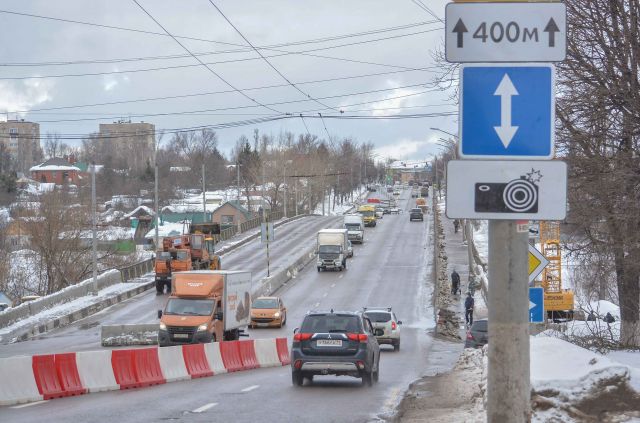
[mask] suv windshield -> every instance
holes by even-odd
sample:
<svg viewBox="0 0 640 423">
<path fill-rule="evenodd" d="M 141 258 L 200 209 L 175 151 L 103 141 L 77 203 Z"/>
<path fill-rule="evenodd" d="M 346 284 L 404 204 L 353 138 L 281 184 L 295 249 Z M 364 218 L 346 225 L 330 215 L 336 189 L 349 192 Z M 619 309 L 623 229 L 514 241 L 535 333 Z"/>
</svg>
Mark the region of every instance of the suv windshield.
<svg viewBox="0 0 640 423">
<path fill-rule="evenodd" d="M 341 251 L 341 247 L 338 245 L 321 245 L 319 248 L 319 253 L 332 253 L 339 254 Z"/>
<path fill-rule="evenodd" d="M 359 316 L 354 315 L 327 314 L 329 315 L 312 315 L 306 316 L 301 327 L 300 331 L 304 333 L 331 333 L 335 332 L 350 333 L 361 333 L 361 330 L 359 322 Z"/>
<path fill-rule="evenodd" d="M 258 299 L 253 302 L 252 307 L 252 308 L 257 309 L 277 309 L 278 307 L 278 301 L 275 299 L 269 299 L 261 298 L 263 299 Z"/>
<path fill-rule="evenodd" d="M 391 320 L 391 313 L 387 312 L 372 312 L 368 311 L 370 312 L 365 312 L 364 315 L 369 318 L 372 322 L 378 322 L 382 323 L 387 322 Z"/>
<path fill-rule="evenodd" d="M 201 316 L 208 316 L 213 314 L 214 300 L 201 300 L 189 299 L 173 298 L 168 300 L 164 314 L 169 315 L 178 315 Z"/>
<path fill-rule="evenodd" d="M 347 230 L 360 230 L 360 224 L 356 224 L 348 223 L 344 225 Z"/>
<path fill-rule="evenodd" d="M 367 217 L 372 217 L 374 215 L 374 211 L 361 211 L 359 212 L 362 216 Z"/>
<path fill-rule="evenodd" d="M 420 213 L 420 214 L 422 213 L 421 209 L 417 208 L 413 208 L 415 209 L 411 209 L 411 213 Z"/>
</svg>

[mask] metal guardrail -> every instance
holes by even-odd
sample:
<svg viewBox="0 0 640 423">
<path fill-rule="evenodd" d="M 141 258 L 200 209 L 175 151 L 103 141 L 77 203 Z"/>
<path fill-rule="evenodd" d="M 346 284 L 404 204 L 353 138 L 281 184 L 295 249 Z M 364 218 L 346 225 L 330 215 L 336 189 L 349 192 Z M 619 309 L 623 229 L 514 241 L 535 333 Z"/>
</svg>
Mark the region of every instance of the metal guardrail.
<svg viewBox="0 0 640 423">
<path fill-rule="evenodd" d="M 147 259 L 134 264 L 129 266 L 123 267 L 118 269 L 122 276 L 122 282 L 126 282 L 140 277 L 145 274 L 153 271 L 154 267 L 154 259 Z"/>
</svg>

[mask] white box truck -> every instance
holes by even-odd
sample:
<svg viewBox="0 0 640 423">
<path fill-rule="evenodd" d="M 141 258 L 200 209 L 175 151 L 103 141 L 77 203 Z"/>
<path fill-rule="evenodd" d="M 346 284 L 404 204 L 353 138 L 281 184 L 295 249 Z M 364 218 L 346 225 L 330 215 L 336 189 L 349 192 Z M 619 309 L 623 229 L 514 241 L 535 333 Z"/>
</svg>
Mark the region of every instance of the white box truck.
<svg viewBox="0 0 640 423">
<path fill-rule="evenodd" d="M 355 243 L 364 243 L 364 220 L 362 215 L 356 214 L 349 214 L 344 216 L 344 227 L 348 232 L 348 239 Z"/>
<path fill-rule="evenodd" d="M 317 271 L 329 269 L 341 271 L 347 267 L 348 229 L 321 229 L 317 235 Z"/>
</svg>

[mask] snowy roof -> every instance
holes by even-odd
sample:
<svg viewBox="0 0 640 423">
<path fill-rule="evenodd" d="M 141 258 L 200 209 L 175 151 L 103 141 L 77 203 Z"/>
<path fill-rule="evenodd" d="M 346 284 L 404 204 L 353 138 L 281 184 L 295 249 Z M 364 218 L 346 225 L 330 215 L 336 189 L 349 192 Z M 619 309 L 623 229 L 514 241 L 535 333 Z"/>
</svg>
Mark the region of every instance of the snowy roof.
<svg viewBox="0 0 640 423">
<path fill-rule="evenodd" d="M 72 165 L 66 160 L 62 158 L 52 158 L 44 162 L 39 165 L 34 166 L 30 168 L 30 171 L 81 171 L 78 167 Z"/>
<path fill-rule="evenodd" d="M 158 237 L 167 237 L 171 236 L 182 235 L 184 231 L 188 231 L 189 223 L 188 220 L 186 223 L 180 222 L 173 223 L 171 222 L 166 222 L 158 226 Z M 145 236 L 146 239 L 153 239 L 155 236 L 155 228 L 152 228 Z"/>
<path fill-rule="evenodd" d="M 141 215 L 141 214 L 145 214 L 151 216 L 155 216 L 155 212 L 150 208 L 146 206 L 142 205 L 141 205 L 129 213 L 121 217 L 124 219 L 129 219 L 137 217 Z"/>
<path fill-rule="evenodd" d="M 404 170 L 402 169 L 409 170 L 418 169 L 428 167 L 429 163 L 423 160 L 422 161 L 410 160 L 398 160 L 391 163 L 389 167 L 396 170 Z"/>
</svg>

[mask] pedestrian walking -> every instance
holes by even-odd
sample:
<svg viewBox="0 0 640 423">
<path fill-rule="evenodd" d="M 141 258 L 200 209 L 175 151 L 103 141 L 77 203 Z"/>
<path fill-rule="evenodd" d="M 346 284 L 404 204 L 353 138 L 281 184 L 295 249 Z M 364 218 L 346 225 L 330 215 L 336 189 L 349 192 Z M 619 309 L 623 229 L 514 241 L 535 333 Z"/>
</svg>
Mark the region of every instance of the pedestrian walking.
<svg viewBox="0 0 640 423">
<path fill-rule="evenodd" d="M 456 294 L 460 289 L 460 277 L 456 270 L 454 269 L 451 275 L 451 291 L 452 295 L 456 295 Z"/>
<path fill-rule="evenodd" d="M 609 324 L 614 323 L 615 321 L 615 319 L 613 315 L 609 312 L 607 312 L 606 317 L 605 315 L 604 321 Z"/>
<path fill-rule="evenodd" d="M 454 222 L 453 222 L 455 233 L 458 233 L 459 228 L 460 224 L 460 221 L 458 219 L 454 219 Z"/>
<path fill-rule="evenodd" d="M 471 326 L 473 323 L 474 300 L 474 299 L 470 292 L 469 292 L 465 301 L 465 319 L 467 326 Z"/>
</svg>

